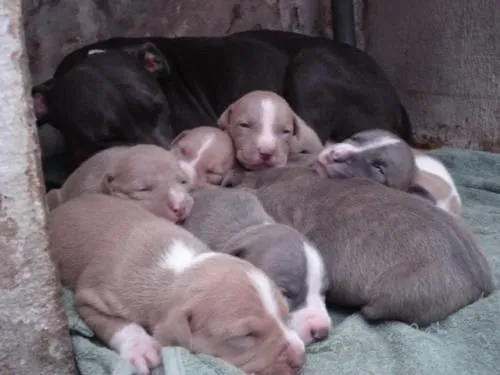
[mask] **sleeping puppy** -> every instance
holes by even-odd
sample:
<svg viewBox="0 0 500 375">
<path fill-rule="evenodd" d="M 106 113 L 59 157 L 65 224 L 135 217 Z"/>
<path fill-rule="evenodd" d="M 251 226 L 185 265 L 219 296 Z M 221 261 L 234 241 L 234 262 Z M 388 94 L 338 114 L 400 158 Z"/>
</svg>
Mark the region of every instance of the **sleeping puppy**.
<svg viewBox="0 0 500 375">
<path fill-rule="evenodd" d="M 85 193 L 102 193 L 132 200 L 159 216 L 175 222 L 183 220 L 189 213 L 193 204 L 193 200 L 189 193 L 193 187 L 187 175 L 180 167 L 179 163 L 171 152 L 157 146 L 144 144 L 133 146 L 117 146 L 101 151 L 86 161 L 70 175 L 61 188 L 50 190 L 45 197 L 50 210 L 67 201 Z"/>
<path fill-rule="evenodd" d="M 181 166 L 190 177 L 197 188 L 209 185 L 220 185 L 224 176 L 231 170 L 235 162 L 234 149 L 232 141 L 229 135 L 225 132 L 217 128 L 209 126 L 201 126 L 191 129 L 182 131 L 171 143 L 170 149 L 180 162 Z"/>
<path fill-rule="evenodd" d="M 249 170 L 255 170 L 272 167 L 280 167 L 285 165 L 289 154 L 292 150 L 298 152 L 302 151 L 302 144 L 305 150 L 318 151 L 322 148 L 321 142 L 313 130 L 308 127 L 294 112 L 283 97 L 269 91 L 252 91 L 243 96 L 226 108 L 219 118 L 218 123 L 221 128 L 228 132 L 233 140 L 236 152 L 236 159 L 243 168 Z"/>
<path fill-rule="evenodd" d="M 190 231 L 215 251 L 231 254 L 247 260 L 265 272 L 275 283 L 289 302 L 291 313 L 290 325 L 299 335 L 306 345 L 314 341 L 325 339 L 329 333 L 331 321 L 325 306 L 324 293 L 327 283 L 323 261 L 315 247 L 302 235 L 291 227 L 276 223 L 265 211 L 257 197 L 250 192 L 239 189 L 228 189 L 216 187 L 197 191 L 193 193 L 195 203 L 190 214 L 183 223 L 184 228 Z"/>
<path fill-rule="evenodd" d="M 486 259 L 477 245 L 472 234 L 463 220 L 458 220 L 432 205 L 421 203 L 421 199 L 366 178 L 326 179 L 310 169 L 302 167 L 284 167 L 236 174 L 228 181 L 234 186 L 253 188 L 265 209 L 276 221 L 294 227 L 315 244 L 323 256 L 331 282 L 325 297 L 328 304 L 360 308 L 363 315 L 370 320 L 396 320 L 424 325 L 440 320 L 482 297 L 491 294 L 495 288 L 492 274 Z"/>
<path fill-rule="evenodd" d="M 385 185 L 417 195 L 431 202 L 447 212 L 454 214 L 460 214 L 461 200 L 452 178 L 444 165 L 436 159 L 409 147 L 404 141 L 395 135 L 384 130 L 377 129 L 358 133 L 350 138 L 342 142 L 328 145 L 319 153 L 315 167 L 319 174 L 329 178 L 336 177 L 348 178 L 353 177 L 365 177 L 370 178 Z"/>
<path fill-rule="evenodd" d="M 149 374 L 149 369 L 160 365 L 160 348 L 167 345 L 182 346 L 194 352 L 217 356 L 249 373 L 268 375 L 295 375 L 304 363 L 305 355 L 304 345 L 297 335 L 285 326 L 288 309 L 286 303 L 273 283 L 264 273 L 245 261 L 231 256 L 211 252 L 207 246 L 184 229 L 155 215 L 130 201 L 99 194 L 86 194 L 64 203 L 49 214 L 51 247 L 60 271 L 62 283 L 74 291 L 76 308 L 81 317 L 98 338 L 135 366 L 140 374 Z"/>
</svg>

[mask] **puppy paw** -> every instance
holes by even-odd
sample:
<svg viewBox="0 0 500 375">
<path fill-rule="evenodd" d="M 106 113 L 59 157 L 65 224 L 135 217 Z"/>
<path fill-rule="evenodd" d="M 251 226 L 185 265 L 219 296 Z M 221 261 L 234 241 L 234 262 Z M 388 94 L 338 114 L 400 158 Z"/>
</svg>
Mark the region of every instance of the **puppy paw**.
<svg viewBox="0 0 500 375">
<path fill-rule="evenodd" d="M 158 341 L 152 337 L 141 327 L 135 324 L 130 324 L 115 334 L 111 342 L 111 346 L 115 347 L 119 353 L 121 357 L 130 362 L 136 369 L 138 374 L 143 375 L 150 375 L 150 369 L 160 366 L 161 361 L 160 352 L 161 346 Z"/>
</svg>

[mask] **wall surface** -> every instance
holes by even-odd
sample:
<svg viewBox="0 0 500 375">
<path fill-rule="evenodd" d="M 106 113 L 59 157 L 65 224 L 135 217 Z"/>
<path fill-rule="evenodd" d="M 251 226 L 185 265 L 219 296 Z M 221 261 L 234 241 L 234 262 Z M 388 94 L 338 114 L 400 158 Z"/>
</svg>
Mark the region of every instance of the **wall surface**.
<svg viewBox="0 0 500 375">
<path fill-rule="evenodd" d="M 447 145 L 500 152 L 500 4 L 498 0 L 455 0 L 379 0 L 364 1 L 363 28 L 366 50 L 380 63 L 399 90 L 408 109 L 419 139 L 423 146 L 433 147 Z"/>
<path fill-rule="evenodd" d="M 2 87 L 0 94 L 0 137 L 1 141 L 0 164 L 0 330 L 0 375 L 36 374 L 41 375 L 68 374 L 75 372 L 66 320 L 60 304 L 60 286 L 48 249 L 45 208 L 43 197 L 43 181 L 40 170 L 40 153 L 36 138 L 33 112 L 28 98 L 30 82 L 23 39 L 24 33 L 22 22 L 20 1 L 0 0 L 0 26 L 3 31 L 0 35 L 0 80 Z"/>
</svg>

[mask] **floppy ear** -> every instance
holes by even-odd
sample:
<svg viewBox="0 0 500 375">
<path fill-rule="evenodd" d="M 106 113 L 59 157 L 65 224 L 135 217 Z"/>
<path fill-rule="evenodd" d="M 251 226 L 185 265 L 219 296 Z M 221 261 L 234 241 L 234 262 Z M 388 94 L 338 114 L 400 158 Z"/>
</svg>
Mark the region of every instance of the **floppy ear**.
<svg viewBox="0 0 500 375">
<path fill-rule="evenodd" d="M 293 128 L 292 135 L 296 137 L 298 139 L 300 139 L 302 135 L 302 131 L 303 127 L 307 127 L 307 126 L 304 121 L 298 115 L 294 113 L 293 120 Z"/>
<path fill-rule="evenodd" d="M 174 146 L 183 138 L 193 129 L 188 129 L 186 130 L 185 130 L 180 133 L 172 140 L 170 144 L 170 148 Z"/>
<path fill-rule="evenodd" d="M 168 76 L 171 71 L 166 59 L 153 42 L 147 42 L 138 46 L 130 47 L 125 48 L 125 51 L 137 57 L 137 59 L 141 62 L 145 69 L 157 75 Z"/>
<path fill-rule="evenodd" d="M 294 117 L 294 131 L 292 134 L 291 146 L 290 153 L 312 153 L 312 154 L 320 152 L 323 148 L 323 145 L 319 137 L 315 131 L 308 125 L 299 116 L 295 114 Z"/>
<path fill-rule="evenodd" d="M 407 190 L 407 192 L 413 195 L 415 195 L 430 202 L 435 205 L 437 203 L 435 199 L 428 190 L 423 187 L 423 186 L 416 184 L 412 184 Z"/>
<path fill-rule="evenodd" d="M 232 104 L 225 109 L 225 110 L 220 116 L 217 122 L 219 127 L 224 130 L 225 130 L 229 127 L 231 114 L 232 110 Z"/>
<path fill-rule="evenodd" d="M 47 97 L 49 92 L 52 88 L 53 84 L 53 79 L 50 79 L 38 85 L 33 87 L 31 93 L 33 101 L 34 110 L 37 121 L 38 126 L 42 125 L 48 121 L 48 112 Z"/>
<path fill-rule="evenodd" d="M 108 169 L 104 175 L 101 181 L 99 188 L 99 192 L 105 194 L 109 194 L 113 193 L 114 189 L 113 186 L 113 182 L 116 177 L 114 172 L 112 169 Z"/>
<path fill-rule="evenodd" d="M 174 306 L 166 317 L 166 318 L 159 322 L 153 329 L 152 336 L 163 346 L 180 346 L 188 349 L 192 349 L 192 329 L 191 325 L 192 315 L 191 309 L 178 306 Z"/>
</svg>

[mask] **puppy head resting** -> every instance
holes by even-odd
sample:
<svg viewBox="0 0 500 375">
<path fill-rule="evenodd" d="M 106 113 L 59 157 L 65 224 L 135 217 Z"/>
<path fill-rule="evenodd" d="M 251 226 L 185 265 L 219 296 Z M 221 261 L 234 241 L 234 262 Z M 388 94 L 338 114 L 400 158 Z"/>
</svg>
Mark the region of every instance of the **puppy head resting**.
<svg viewBox="0 0 500 375">
<path fill-rule="evenodd" d="M 193 200 L 189 193 L 192 188 L 190 180 L 186 174 L 181 168 L 177 160 L 172 153 L 160 147 L 153 145 L 142 144 L 131 147 L 107 169 L 102 182 L 101 189 L 103 193 L 133 200 L 148 210 L 158 215 L 174 222 L 182 221 L 189 213 L 193 204 Z"/>
<path fill-rule="evenodd" d="M 285 165 L 291 149 L 293 138 L 301 139 L 302 129 L 308 126 L 296 115 L 284 98 L 270 91 L 252 91 L 243 96 L 233 103 L 223 112 L 218 121 L 219 126 L 228 132 L 233 140 L 236 151 L 236 158 L 243 167 L 250 170 L 256 170 L 271 167 L 280 167 Z"/>
<path fill-rule="evenodd" d="M 346 178 L 359 177 L 366 177 L 393 188 L 405 190 L 410 186 L 413 180 L 415 171 L 415 162 L 411 149 L 402 139 L 387 131 L 378 129 L 359 132 L 342 142 L 326 146 L 318 155 L 316 167 L 319 174 L 328 177 L 342 177 Z"/>
<path fill-rule="evenodd" d="M 231 138 L 226 132 L 214 127 L 205 126 L 202 126 L 191 129 L 182 131 L 171 143 L 171 150 L 181 163 L 181 166 L 191 178 L 196 186 L 211 185 L 219 185 L 227 172 L 233 167 L 235 159 L 233 144 Z"/>
<path fill-rule="evenodd" d="M 323 261 L 317 250 L 310 244 L 304 236 L 289 226 L 276 223 L 265 211 L 256 195 L 244 189 L 217 188 L 199 190 L 193 193 L 195 203 L 191 212 L 182 225 L 215 251 L 227 253 L 248 261 L 260 269 L 271 278 L 288 301 L 291 312 L 289 324 L 306 344 L 325 338 L 329 332 L 331 321 L 326 309 L 323 294 L 326 284 L 325 271 Z"/>
<path fill-rule="evenodd" d="M 224 251 L 248 261 L 262 270 L 272 279 L 288 302 L 291 311 L 289 325 L 300 337 L 306 345 L 316 341 L 325 339 L 328 335 L 331 325 L 331 320 L 326 309 L 324 294 L 328 284 L 323 261 L 317 250 L 299 233 L 291 227 L 275 223 L 270 223 L 247 228 L 232 238 L 227 244 Z"/>
<path fill-rule="evenodd" d="M 224 254 L 213 254 L 213 256 L 202 255 L 200 260 L 194 259 L 194 266 L 189 268 L 176 278 L 172 301 L 176 301 L 169 313 L 153 328 L 153 336 L 164 345 L 178 345 L 194 351 L 219 357 L 249 373 L 268 375 L 280 374 L 289 375 L 296 374 L 305 361 L 305 350 L 304 345 L 296 333 L 286 327 L 285 323 L 288 315 L 288 306 L 276 287 L 266 275 L 246 261 Z M 180 258 L 185 258 L 185 254 L 178 254 Z"/>
</svg>

